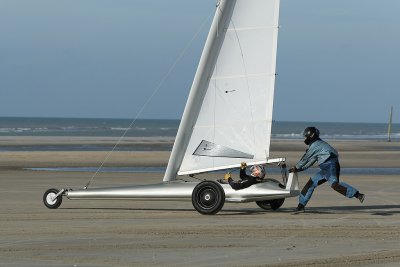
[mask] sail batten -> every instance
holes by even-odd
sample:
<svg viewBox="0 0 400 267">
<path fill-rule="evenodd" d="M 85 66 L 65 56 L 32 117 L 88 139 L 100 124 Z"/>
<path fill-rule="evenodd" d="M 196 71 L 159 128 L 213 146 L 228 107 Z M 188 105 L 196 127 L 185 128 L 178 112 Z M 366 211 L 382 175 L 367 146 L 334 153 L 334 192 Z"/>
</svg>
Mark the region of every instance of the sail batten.
<svg viewBox="0 0 400 267">
<path fill-rule="evenodd" d="M 164 181 L 174 180 L 177 175 L 222 169 L 231 166 L 239 166 L 241 161 L 264 162 L 269 156 L 269 152 L 276 67 L 276 58 L 279 10 L 279 0 L 221 0 L 215 15 L 189 96 L 168 165 Z"/>
</svg>

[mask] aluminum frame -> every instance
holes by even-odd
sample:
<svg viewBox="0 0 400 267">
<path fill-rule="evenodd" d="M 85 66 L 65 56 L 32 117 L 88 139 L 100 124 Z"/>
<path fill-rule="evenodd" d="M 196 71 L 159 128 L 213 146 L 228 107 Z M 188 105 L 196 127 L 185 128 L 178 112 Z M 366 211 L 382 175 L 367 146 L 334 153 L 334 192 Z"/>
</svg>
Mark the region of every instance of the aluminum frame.
<svg viewBox="0 0 400 267">
<path fill-rule="evenodd" d="M 193 190 L 199 182 L 192 182 L 175 181 L 171 182 L 165 182 L 156 184 L 140 185 L 117 187 L 80 189 L 76 190 L 70 189 L 62 189 L 65 190 L 63 195 L 72 200 L 79 199 L 131 199 L 154 200 L 186 200 L 191 199 Z M 294 197 L 299 195 L 299 186 L 297 173 L 289 173 L 288 181 L 285 188 L 281 188 L 277 182 L 270 180 L 256 184 L 241 190 L 233 190 L 229 184 L 220 184 L 224 190 L 226 202 L 234 202 L 238 203 Z"/>
</svg>

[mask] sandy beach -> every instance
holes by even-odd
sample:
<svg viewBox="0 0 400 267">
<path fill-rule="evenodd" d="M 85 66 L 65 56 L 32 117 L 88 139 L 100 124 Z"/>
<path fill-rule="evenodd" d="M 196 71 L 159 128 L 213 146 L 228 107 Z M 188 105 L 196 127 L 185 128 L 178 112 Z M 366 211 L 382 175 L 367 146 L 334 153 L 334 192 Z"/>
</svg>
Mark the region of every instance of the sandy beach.
<svg viewBox="0 0 400 267">
<path fill-rule="evenodd" d="M 47 209 L 42 202 L 43 193 L 50 188 L 82 188 L 94 174 L 87 172 L 57 172 L 28 170 L 24 168 L 47 167 L 97 167 L 107 155 L 108 151 L 2 151 L 0 163 L 0 221 L 1 227 L 0 250 L 0 266 L 400 266 L 400 174 L 383 175 L 375 174 L 341 176 L 342 180 L 356 187 L 367 195 L 363 205 L 355 199 L 348 199 L 340 195 L 325 184 L 317 188 L 304 214 L 293 215 L 291 211 L 297 206 L 297 198 L 288 198 L 278 211 L 264 211 L 254 203 L 236 204 L 226 203 L 221 212 L 213 216 L 202 216 L 194 210 L 190 201 L 177 202 L 173 201 L 72 200 L 64 199 L 60 208 L 53 210 Z M 358 141 L 333 141 L 340 154 L 342 168 L 400 168 L 400 142 Z M 119 151 L 113 153 L 104 166 L 122 167 L 131 166 L 167 166 L 169 151 Z M 163 173 L 98 173 L 91 186 L 96 187 L 156 183 L 161 182 Z M 116 139 L 76 138 L 7 138 L 1 137 L 0 146 L 54 144 L 61 145 L 94 143 L 98 142 L 114 144 Z M 286 157 L 289 165 L 294 164 L 307 147 L 300 141 L 272 140 L 270 157 Z M 153 140 L 129 139 L 130 144 L 167 145 L 173 140 Z M 300 173 L 300 187 L 308 181 L 308 175 Z M 214 174 L 208 179 L 218 179 Z"/>
</svg>

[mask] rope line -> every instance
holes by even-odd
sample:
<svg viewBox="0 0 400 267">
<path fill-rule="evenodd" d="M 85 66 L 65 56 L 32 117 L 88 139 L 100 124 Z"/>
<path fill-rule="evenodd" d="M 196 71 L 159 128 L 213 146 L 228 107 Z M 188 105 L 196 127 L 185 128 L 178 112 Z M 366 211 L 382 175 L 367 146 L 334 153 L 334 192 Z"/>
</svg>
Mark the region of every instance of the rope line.
<svg viewBox="0 0 400 267">
<path fill-rule="evenodd" d="M 184 48 L 180 53 L 177 58 L 163 77 L 155 89 L 145 103 L 144 103 L 139 111 L 131 122 L 129 126 L 123 133 L 111 150 L 107 154 L 101 163 L 84 188 L 86 190 L 91 183 L 98 174 L 110 157 L 127 133 L 133 126 L 148 105 L 157 93 L 180 61 L 184 56 L 189 48 L 191 47 L 193 42 L 198 36 L 206 24 L 210 20 L 211 13 L 203 22 L 193 36 L 189 41 Z"/>
</svg>

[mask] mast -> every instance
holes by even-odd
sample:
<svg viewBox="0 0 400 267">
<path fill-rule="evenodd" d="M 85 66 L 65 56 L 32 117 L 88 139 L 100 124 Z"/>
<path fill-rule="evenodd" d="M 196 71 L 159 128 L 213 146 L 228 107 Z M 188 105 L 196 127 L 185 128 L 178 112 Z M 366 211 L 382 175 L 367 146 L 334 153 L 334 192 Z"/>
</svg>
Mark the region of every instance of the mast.
<svg viewBox="0 0 400 267">
<path fill-rule="evenodd" d="M 179 167 L 183 159 L 184 155 L 181 151 L 185 150 L 193 130 L 193 126 L 196 121 L 199 111 L 201 107 L 199 99 L 203 99 L 205 95 L 215 63 L 218 54 L 222 44 L 223 38 L 226 32 L 227 25 L 230 20 L 236 0 L 230 0 L 219 2 L 202 54 L 190 92 L 177 134 L 165 175 L 163 181 L 165 182 L 173 180 L 176 178 Z"/>
<path fill-rule="evenodd" d="M 391 106 L 389 118 L 388 129 L 388 140 L 386 141 L 391 142 L 391 132 L 392 120 L 393 106 Z"/>
</svg>

